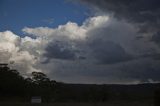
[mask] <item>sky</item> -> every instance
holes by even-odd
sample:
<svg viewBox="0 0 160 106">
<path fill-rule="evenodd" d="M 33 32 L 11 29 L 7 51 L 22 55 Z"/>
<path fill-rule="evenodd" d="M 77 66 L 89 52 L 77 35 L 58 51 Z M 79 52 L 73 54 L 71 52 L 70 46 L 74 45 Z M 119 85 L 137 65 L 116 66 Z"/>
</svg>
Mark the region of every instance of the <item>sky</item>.
<svg viewBox="0 0 160 106">
<path fill-rule="evenodd" d="M 159 31 L 160 23 L 160 0 L 120 0 L 116 1 L 112 0 L 41 0 L 0 0 L 0 63 L 9 63 L 10 67 L 18 70 L 23 76 L 29 76 L 34 71 L 39 71 L 45 73 L 52 79 L 63 82 L 70 83 L 101 84 L 128 84 L 151 83 L 156 83 L 160 81 L 160 29 Z"/>
<path fill-rule="evenodd" d="M 58 25 L 62 25 L 70 21 L 76 22 L 77 24 L 81 24 L 85 19 L 87 17 L 87 13 L 88 11 L 87 7 L 82 6 L 82 5 L 70 3 L 68 1 L 60 0 L 17 0 L 1 0 L 0 3 L 0 21 L 1 25 L 0 27 L 0 31 L 10 30 L 13 31 L 18 34 L 22 34 L 20 30 L 26 26 L 29 27 L 36 27 L 43 26 L 52 27 L 57 27 Z"/>
</svg>

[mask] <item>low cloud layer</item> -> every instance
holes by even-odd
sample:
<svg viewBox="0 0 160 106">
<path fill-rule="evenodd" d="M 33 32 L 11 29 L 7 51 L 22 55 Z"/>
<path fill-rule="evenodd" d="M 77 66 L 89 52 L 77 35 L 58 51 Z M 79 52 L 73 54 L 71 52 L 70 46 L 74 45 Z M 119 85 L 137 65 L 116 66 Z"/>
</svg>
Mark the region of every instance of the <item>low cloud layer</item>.
<svg viewBox="0 0 160 106">
<path fill-rule="evenodd" d="M 48 74 L 50 78 L 60 81 L 75 83 L 137 83 L 155 81 L 159 81 L 159 70 L 160 68 L 158 64 L 160 62 L 159 59 L 152 58 L 156 55 L 159 55 L 159 46 L 151 41 L 156 38 L 152 38 L 152 40 L 140 39 L 136 38 L 142 35 L 148 36 L 145 34 L 141 34 L 135 25 L 131 23 L 126 20 L 120 20 L 111 15 L 101 14 L 101 15 L 90 17 L 80 25 L 74 22 L 69 22 L 64 25 L 60 25 L 56 28 L 40 27 L 32 28 L 26 27 L 22 29 L 22 30 L 26 36 L 22 38 L 10 31 L 0 32 L 1 39 L 0 40 L 0 62 L 13 62 L 12 67 L 17 69 L 23 74 L 32 72 L 33 71 L 40 71 L 44 72 Z"/>
</svg>

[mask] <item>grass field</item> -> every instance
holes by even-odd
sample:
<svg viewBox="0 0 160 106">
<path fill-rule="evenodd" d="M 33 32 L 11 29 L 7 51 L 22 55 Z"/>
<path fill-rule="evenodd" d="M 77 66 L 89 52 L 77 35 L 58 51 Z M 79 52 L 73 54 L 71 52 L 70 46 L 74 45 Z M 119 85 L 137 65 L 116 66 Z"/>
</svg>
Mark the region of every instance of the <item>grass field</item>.
<svg viewBox="0 0 160 106">
<path fill-rule="evenodd" d="M 153 106 L 155 105 L 151 102 L 125 102 L 122 101 L 118 102 L 114 102 L 100 103 L 50 103 L 46 104 L 48 103 L 37 104 L 23 103 L 0 103 L 0 106 Z"/>
</svg>

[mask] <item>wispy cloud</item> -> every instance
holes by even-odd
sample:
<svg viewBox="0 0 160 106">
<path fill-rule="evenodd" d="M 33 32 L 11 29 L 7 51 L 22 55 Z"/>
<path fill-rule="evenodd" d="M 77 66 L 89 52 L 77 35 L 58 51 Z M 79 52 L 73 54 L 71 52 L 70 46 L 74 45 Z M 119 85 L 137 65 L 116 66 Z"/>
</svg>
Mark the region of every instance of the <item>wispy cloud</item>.
<svg viewBox="0 0 160 106">
<path fill-rule="evenodd" d="M 49 18 L 51 19 L 44 19 L 41 21 L 47 24 L 53 24 L 55 20 L 54 18 Z"/>
</svg>

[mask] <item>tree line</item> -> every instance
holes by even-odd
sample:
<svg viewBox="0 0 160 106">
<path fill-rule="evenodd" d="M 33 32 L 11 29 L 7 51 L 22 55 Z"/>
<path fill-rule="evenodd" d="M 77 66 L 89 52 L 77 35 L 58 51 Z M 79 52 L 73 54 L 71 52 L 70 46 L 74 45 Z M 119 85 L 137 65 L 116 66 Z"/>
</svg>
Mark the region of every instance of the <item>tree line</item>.
<svg viewBox="0 0 160 106">
<path fill-rule="evenodd" d="M 121 85 L 96 85 L 92 84 L 92 85 L 71 84 L 67 84 L 53 80 L 49 79 L 46 74 L 45 74 L 41 72 L 32 72 L 30 76 L 28 77 L 24 77 L 16 70 L 11 69 L 7 66 L 9 65 L 1 66 L 0 64 L 0 102 L 6 101 L 21 102 L 30 102 L 32 97 L 36 96 L 40 96 L 42 98 L 42 102 L 107 102 L 107 101 L 112 99 L 125 100 L 144 100 L 153 99 L 149 97 L 152 97 L 149 92 L 154 92 L 154 101 L 156 105 L 154 106 L 159 106 L 160 104 L 160 84 L 136 85 L 125 85 L 127 86 Z"/>
<path fill-rule="evenodd" d="M 30 77 L 25 78 L 16 70 L 10 69 L 7 65 L 5 66 L 0 66 L 0 101 L 14 101 L 29 102 L 32 96 L 41 96 L 42 98 L 42 102 L 102 102 L 107 101 L 107 92 L 104 87 L 98 88 L 98 89 L 93 86 L 93 87 L 82 88 L 82 90 L 79 86 L 75 87 L 72 85 L 65 84 L 60 82 L 56 82 L 55 80 L 50 80 L 47 76 L 47 75 L 41 72 L 32 72 Z"/>
</svg>

